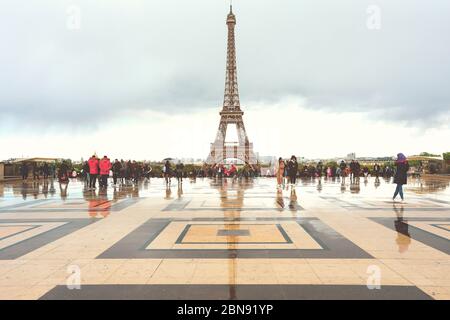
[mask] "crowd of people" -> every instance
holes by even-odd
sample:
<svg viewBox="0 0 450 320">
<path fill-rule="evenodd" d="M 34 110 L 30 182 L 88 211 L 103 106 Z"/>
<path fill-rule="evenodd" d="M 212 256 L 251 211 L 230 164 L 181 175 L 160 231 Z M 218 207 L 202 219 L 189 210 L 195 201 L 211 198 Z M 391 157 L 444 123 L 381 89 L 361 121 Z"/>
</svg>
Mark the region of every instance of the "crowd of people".
<svg viewBox="0 0 450 320">
<path fill-rule="evenodd" d="M 206 177 L 210 178 L 241 177 L 255 177 L 259 175 L 260 165 L 246 165 L 239 167 L 234 164 L 227 165 L 223 164 L 196 166 L 192 165 L 186 166 L 179 161 L 173 164 L 171 160 L 166 160 L 162 165 L 154 164 L 154 171 L 149 162 L 138 162 L 134 160 L 129 160 L 125 161 L 116 159 L 112 161 L 106 156 L 100 158 L 93 154 L 88 160 L 78 164 L 73 165 L 70 161 L 66 160 L 58 163 L 25 163 L 20 166 L 20 173 L 23 180 L 28 180 L 32 171 L 33 179 L 38 180 L 43 177 L 44 179 L 51 178 L 57 178 L 61 183 L 69 182 L 69 178 L 82 178 L 86 181 L 87 187 L 93 189 L 97 187 L 97 183 L 102 188 L 107 186 L 108 177 L 112 175 L 113 185 L 126 185 L 135 184 L 144 179 L 149 179 L 152 177 L 163 177 L 170 186 L 172 178 L 176 178 L 181 184 L 184 178 L 188 178 Z"/>
<path fill-rule="evenodd" d="M 45 179 L 51 178 L 55 178 L 56 172 L 56 168 L 54 164 L 50 164 L 46 162 L 41 165 L 36 164 L 38 163 L 32 163 L 31 168 L 32 176 L 34 180 L 39 180 L 41 176 Z M 30 165 L 27 163 L 23 163 L 20 167 L 20 172 L 22 179 L 22 180 L 26 180 L 29 176 L 30 170 Z"/>
<path fill-rule="evenodd" d="M 27 180 L 30 176 L 30 171 L 33 180 L 40 180 L 42 177 L 44 180 L 57 178 L 61 182 L 68 182 L 69 178 L 70 170 L 70 166 L 66 161 L 62 161 L 57 167 L 55 163 L 50 163 L 46 162 L 39 164 L 35 162 L 30 164 L 31 163 L 23 162 L 19 169 L 22 180 Z"/>
<path fill-rule="evenodd" d="M 348 163 L 343 160 L 338 163 L 324 165 L 320 160 L 316 165 L 309 164 L 299 164 L 295 155 L 288 159 L 279 158 L 274 169 L 274 175 L 277 181 L 277 186 L 295 186 L 298 177 L 327 178 L 350 178 L 351 183 L 358 183 L 361 176 L 366 178 L 370 175 L 376 177 L 394 178 L 394 183 L 397 184 L 393 200 L 399 195 L 403 200 L 403 192 L 402 185 L 406 184 L 409 167 L 407 158 L 400 152 L 394 166 L 376 164 L 370 169 L 366 166 L 361 166 L 357 160 L 352 160 Z M 86 188 L 91 190 L 96 189 L 97 180 L 101 189 L 108 187 L 108 179 L 112 173 L 112 182 L 114 186 L 135 185 L 142 179 L 149 179 L 154 176 L 152 168 L 149 163 L 144 162 L 117 160 L 112 161 L 105 155 L 102 159 L 94 155 L 83 163 L 80 174 L 85 180 Z M 204 164 L 201 169 L 192 167 L 190 171 L 186 170 L 185 165 L 179 161 L 174 165 L 167 159 L 163 164 L 162 168 L 158 168 L 161 176 L 165 179 L 166 186 L 170 187 L 172 178 L 176 178 L 179 184 L 183 184 L 183 178 L 188 176 L 192 178 L 201 177 L 225 178 L 246 177 L 246 178 L 259 176 L 261 169 L 259 165 L 252 165 L 248 164 L 238 167 L 234 164 L 227 165 L 221 164 L 210 165 Z M 73 169 L 66 161 L 62 161 L 57 168 L 54 164 L 44 163 L 40 165 L 34 163 L 31 167 L 32 175 L 34 180 L 39 180 L 41 176 L 45 179 L 58 177 L 59 182 L 68 182 L 70 176 L 78 176 Z M 19 168 L 23 181 L 29 178 L 30 164 L 25 163 Z"/>
<path fill-rule="evenodd" d="M 235 178 L 250 178 L 259 177 L 261 169 L 259 164 L 251 164 L 247 163 L 240 167 L 239 167 L 234 164 L 225 165 L 225 164 L 204 165 L 200 172 L 199 171 L 200 176 L 205 177 L 219 178 L 219 179 L 228 177 Z"/>
<path fill-rule="evenodd" d="M 97 180 L 98 180 L 100 188 L 106 188 L 108 185 L 108 178 L 112 171 L 113 185 L 117 185 L 119 184 L 124 185 L 137 184 L 141 178 L 150 178 L 152 167 L 147 163 L 139 163 L 135 161 L 127 160 L 129 161 L 120 160 L 116 159 L 112 162 L 106 155 L 101 159 L 94 155 L 89 160 L 84 162 L 81 174 L 85 178 L 86 184 L 89 189 L 95 189 Z"/>
<path fill-rule="evenodd" d="M 165 160 L 167 161 L 165 162 L 162 170 L 165 181 L 167 187 L 170 188 L 171 184 L 171 179 L 174 175 L 176 177 L 179 184 L 179 185 L 183 183 L 184 169 L 184 164 L 179 161 L 176 165 L 174 170 L 169 160 Z"/>
<path fill-rule="evenodd" d="M 280 187 L 283 183 L 284 181 L 282 180 L 285 180 L 287 185 L 288 184 L 295 185 L 298 173 L 299 165 L 296 156 L 293 155 L 290 160 L 285 161 L 280 157 L 277 164 L 275 169 L 277 181 L 277 185 Z"/>
<path fill-rule="evenodd" d="M 389 178 L 393 176 L 395 172 L 395 168 L 388 165 L 382 166 L 376 163 L 371 170 L 368 166 L 361 166 L 359 162 L 353 159 L 349 164 L 343 160 L 339 163 L 326 166 L 320 160 L 316 165 L 312 164 L 299 164 L 295 156 L 292 156 L 291 159 L 285 160 L 281 157 L 275 165 L 274 172 L 274 177 L 282 177 L 291 181 L 299 177 L 304 178 L 310 177 L 311 178 L 317 178 L 326 177 L 330 178 L 335 177 L 349 177 L 353 179 L 359 177 L 371 175 L 377 177 L 384 177 Z"/>
<path fill-rule="evenodd" d="M 394 202 L 398 194 L 404 201 L 403 189 L 403 185 L 407 183 L 407 174 L 409 169 L 409 165 L 406 156 L 402 153 L 398 153 L 394 167 L 387 165 L 383 167 L 376 163 L 371 171 L 367 166 L 362 167 L 357 160 L 353 160 L 348 164 L 343 160 L 336 166 L 330 166 L 324 167 L 323 163 L 319 161 L 316 166 L 305 166 L 301 169 L 294 154 L 290 159 L 286 160 L 280 157 L 275 167 L 275 174 L 277 181 L 277 185 L 278 189 L 282 186 L 290 185 L 294 188 L 298 176 L 307 177 L 316 177 L 320 179 L 323 176 L 330 178 L 337 177 L 344 178 L 349 176 L 351 183 L 358 183 L 361 176 L 366 178 L 370 175 L 374 175 L 377 180 L 381 176 L 388 178 L 394 177 L 394 183 L 397 185 L 393 196 Z"/>
<path fill-rule="evenodd" d="M 132 160 L 125 161 L 116 159 L 112 162 L 106 155 L 101 159 L 94 155 L 88 161 L 84 162 L 81 174 L 85 179 L 86 183 L 88 189 L 96 189 L 96 183 L 98 179 L 100 189 L 108 187 L 108 177 L 112 174 L 113 186 L 122 185 L 136 185 L 143 179 L 149 179 L 155 176 L 153 173 L 153 169 L 149 163 Z M 171 185 L 172 176 L 176 178 L 180 185 L 183 181 L 183 177 L 186 177 L 185 165 L 179 161 L 175 166 L 167 159 L 161 168 L 162 176 L 165 180 L 167 186 Z"/>
</svg>

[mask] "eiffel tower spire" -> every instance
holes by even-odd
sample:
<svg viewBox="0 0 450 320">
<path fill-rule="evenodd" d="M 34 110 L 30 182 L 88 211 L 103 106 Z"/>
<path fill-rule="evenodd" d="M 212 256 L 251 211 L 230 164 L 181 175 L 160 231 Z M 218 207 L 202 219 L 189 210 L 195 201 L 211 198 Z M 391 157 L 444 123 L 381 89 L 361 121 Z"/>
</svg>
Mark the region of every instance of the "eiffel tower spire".
<svg viewBox="0 0 450 320">
<path fill-rule="evenodd" d="M 221 118 L 215 142 L 211 144 L 211 150 L 207 162 L 211 164 L 221 163 L 226 159 L 230 158 L 239 159 L 247 163 L 252 164 L 256 163 L 256 158 L 253 149 L 253 144 L 249 142 L 244 125 L 243 118 L 244 113 L 241 109 L 238 89 L 235 38 L 235 33 L 236 17 L 232 10 L 232 5 L 230 5 L 230 11 L 227 17 L 226 23 L 228 28 L 227 57 L 225 86 L 223 107 L 220 113 Z M 237 131 L 239 141 L 229 146 L 225 142 L 228 124 L 235 124 Z"/>
<path fill-rule="evenodd" d="M 227 56 L 226 75 L 224 101 L 223 110 L 240 110 L 240 105 L 238 88 L 237 77 L 236 57 L 235 40 L 235 32 L 236 18 L 232 11 L 232 5 L 230 5 L 230 12 L 227 17 L 228 35 Z"/>
</svg>

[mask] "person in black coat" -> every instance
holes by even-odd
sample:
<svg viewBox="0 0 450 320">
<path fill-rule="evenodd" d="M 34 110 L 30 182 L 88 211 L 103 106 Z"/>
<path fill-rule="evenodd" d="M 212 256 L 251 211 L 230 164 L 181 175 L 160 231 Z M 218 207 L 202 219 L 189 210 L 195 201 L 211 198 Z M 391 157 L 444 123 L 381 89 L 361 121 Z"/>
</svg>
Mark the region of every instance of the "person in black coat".
<svg viewBox="0 0 450 320">
<path fill-rule="evenodd" d="M 117 185 L 118 179 L 120 176 L 122 169 L 122 163 L 117 160 L 119 159 L 115 159 L 115 160 L 112 166 L 113 178 L 113 184 L 116 185 Z"/>
<path fill-rule="evenodd" d="M 183 180 L 184 164 L 179 161 L 178 162 L 176 166 L 176 176 L 179 184 L 181 182 L 182 184 Z"/>
<path fill-rule="evenodd" d="M 405 156 L 402 152 L 397 155 L 397 160 L 395 164 L 396 166 L 396 171 L 394 177 L 394 183 L 398 185 L 397 186 L 393 196 L 394 201 L 396 197 L 399 193 L 403 202 L 404 198 L 402 185 L 407 184 L 407 173 L 409 169 L 409 165 Z"/>
<path fill-rule="evenodd" d="M 350 169 L 350 180 L 353 181 L 355 177 L 356 165 L 355 161 L 353 160 L 352 159 L 349 165 Z"/>
<path fill-rule="evenodd" d="M 34 163 L 32 167 L 33 179 L 34 180 L 39 180 L 39 168 L 37 164 L 38 163 Z"/>
<path fill-rule="evenodd" d="M 298 163 L 296 157 L 293 155 L 288 163 L 287 169 L 290 180 L 291 185 L 294 186 L 296 183 L 296 179 L 298 171 Z"/>
<path fill-rule="evenodd" d="M 48 179 L 50 171 L 50 169 L 48 163 L 44 163 L 43 167 L 42 168 L 44 179 Z"/>
<path fill-rule="evenodd" d="M 23 163 L 20 168 L 20 172 L 22 176 L 22 180 L 26 180 L 28 177 L 28 167 L 27 163 Z"/>
<path fill-rule="evenodd" d="M 59 182 L 69 182 L 69 178 L 68 174 L 69 168 L 68 163 L 67 165 L 66 161 L 62 161 L 62 162 L 59 169 L 58 174 Z"/>
<path fill-rule="evenodd" d="M 379 173 L 380 175 L 381 168 L 379 164 L 375 164 L 373 169 L 374 175 L 377 177 L 375 178 L 379 178 Z"/>
<path fill-rule="evenodd" d="M 321 161 L 319 161 L 316 167 L 316 172 L 318 176 L 319 180 L 322 176 L 323 170 L 323 165 Z"/>
<path fill-rule="evenodd" d="M 341 169 L 340 173 L 342 177 L 345 177 L 345 171 L 347 167 L 347 165 L 344 160 L 341 160 L 340 164 L 339 165 L 340 171 Z"/>
<path fill-rule="evenodd" d="M 90 169 L 89 165 L 87 161 L 86 160 L 83 164 L 82 171 L 84 179 L 85 179 L 85 183 L 86 187 L 88 187 L 90 183 Z"/>
<path fill-rule="evenodd" d="M 170 187 L 171 183 L 171 181 L 172 171 L 170 162 L 167 160 L 164 165 L 163 167 L 163 171 L 166 184 L 166 187 Z"/>
</svg>

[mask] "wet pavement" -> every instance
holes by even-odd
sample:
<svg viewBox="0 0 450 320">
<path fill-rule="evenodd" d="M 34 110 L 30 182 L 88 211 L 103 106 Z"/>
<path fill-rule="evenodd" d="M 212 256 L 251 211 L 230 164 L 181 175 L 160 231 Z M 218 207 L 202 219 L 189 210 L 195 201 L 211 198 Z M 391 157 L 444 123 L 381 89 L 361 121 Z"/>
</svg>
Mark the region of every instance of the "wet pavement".
<svg viewBox="0 0 450 320">
<path fill-rule="evenodd" d="M 386 179 L 361 178 L 355 183 L 338 179 L 301 179 L 295 187 L 276 188 L 275 178 L 246 179 L 185 179 L 181 186 L 173 178 L 171 187 L 167 189 L 162 179 L 153 179 L 132 185 L 114 187 L 110 185 L 106 190 L 87 190 L 82 181 L 71 180 L 69 184 L 60 184 L 54 180 L 0 183 L 0 299 L 325 299 L 450 299 L 450 237 L 450 177 L 429 176 L 410 180 L 405 189 L 405 202 L 391 200 L 395 185 Z"/>
</svg>

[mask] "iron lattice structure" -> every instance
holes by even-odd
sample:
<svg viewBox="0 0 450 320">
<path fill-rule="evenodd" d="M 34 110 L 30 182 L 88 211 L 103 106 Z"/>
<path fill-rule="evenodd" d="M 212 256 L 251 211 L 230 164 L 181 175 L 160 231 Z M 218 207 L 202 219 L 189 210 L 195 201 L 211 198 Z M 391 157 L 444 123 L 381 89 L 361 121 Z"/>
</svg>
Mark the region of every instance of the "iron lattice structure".
<svg viewBox="0 0 450 320">
<path fill-rule="evenodd" d="M 223 107 L 220 113 L 221 117 L 219 127 L 215 141 L 211 145 L 210 153 L 207 159 L 207 164 L 212 164 L 223 163 L 225 159 L 238 159 L 250 164 L 256 164 L 257 160 L 253 148 L 253 144 L 250 143 L 244 126 L 243 117 L 244 112 L 241 110 L 239 96 L 237 78 L 236 53 L 235 44 L 235 32 L 236 18 L 232 11 L 232 7 L 230 5 L 230 12 L 227 17 L 228 35 L 226 75 L 224 98 Z M 226 143 L 227 128 L 230 123 L 236 125 L 238 141 L 230 144 Z"/>
</svg>

